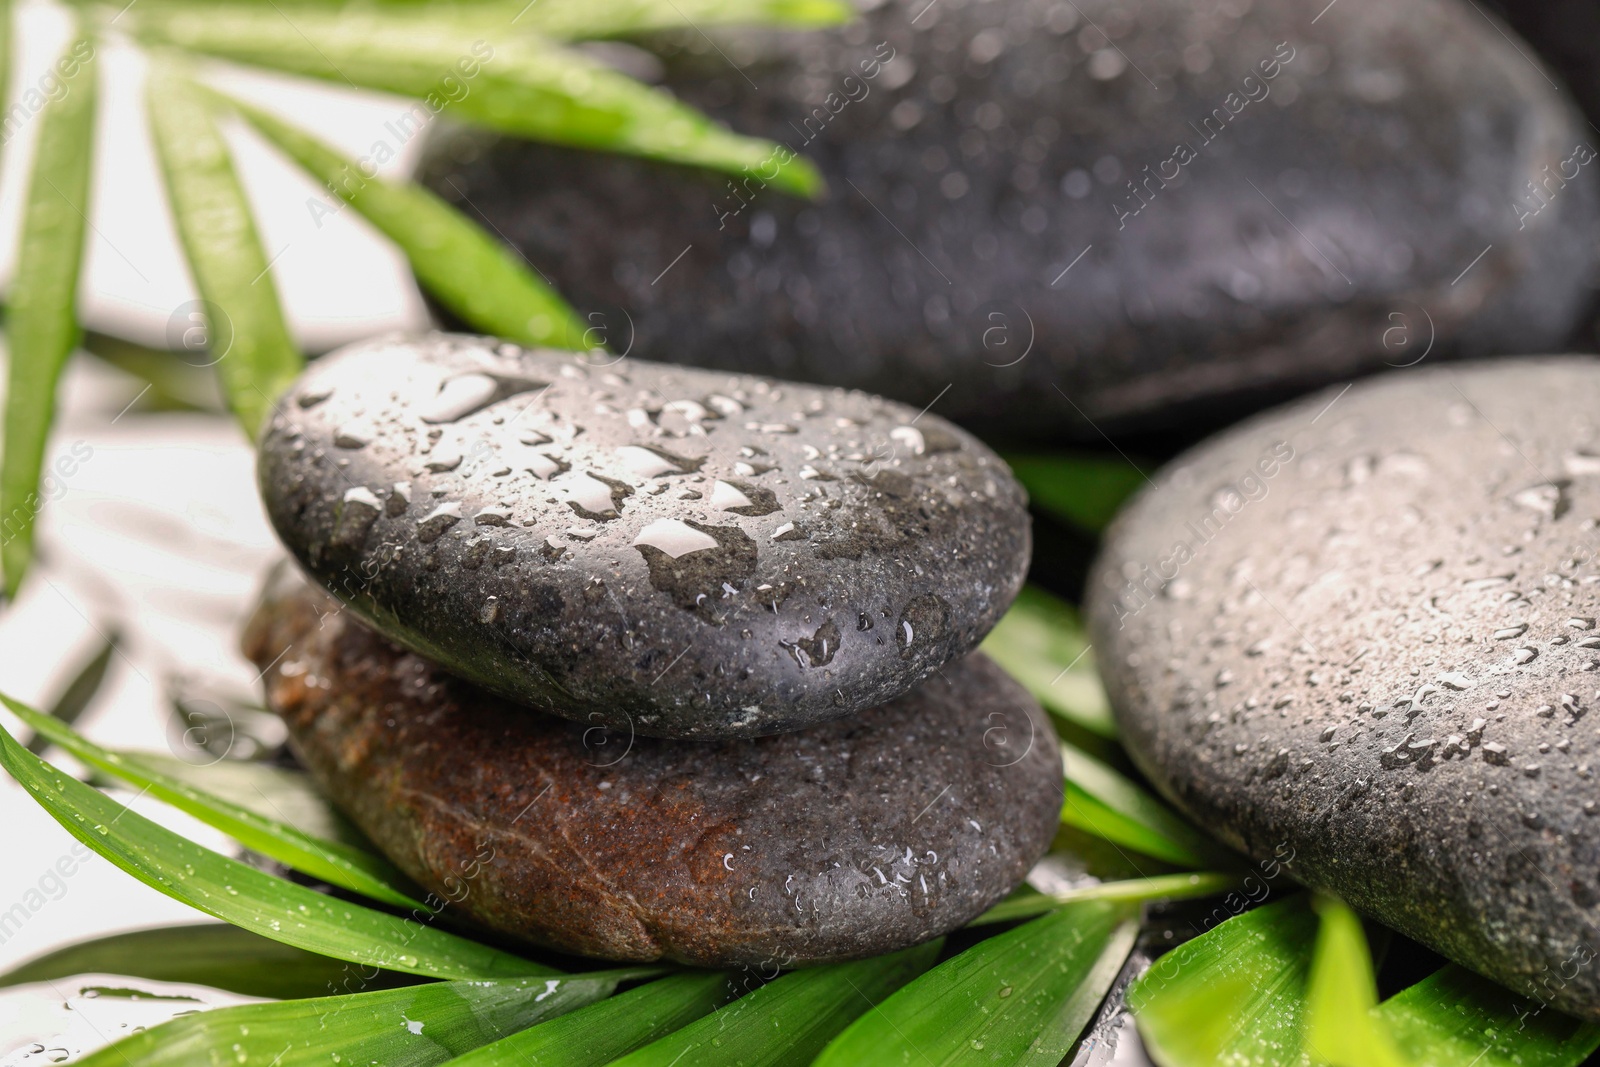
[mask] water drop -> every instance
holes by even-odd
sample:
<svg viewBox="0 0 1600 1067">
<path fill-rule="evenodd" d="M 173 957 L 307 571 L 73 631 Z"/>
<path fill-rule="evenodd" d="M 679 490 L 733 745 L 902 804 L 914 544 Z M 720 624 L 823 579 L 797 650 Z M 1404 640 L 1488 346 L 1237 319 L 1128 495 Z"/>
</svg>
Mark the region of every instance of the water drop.
<svg viewBox="0 0 1600 1067">
<path fill-rule="evenodd" d="M 708 534 L 697 530 L 680 520 L 672 519 L 657 519 L 645 526 L 631 543 L 635 546 L 646 545 L 656 548 L 674 558 L 690 553 L 718 547 L 717 539 Z"/>
<path fill-rule="evenodd" d="M 457 502 L 448 502 L 438 506 L 428 515 L 417 522 L 417 535 L 420 541 L 425 544 L 434 542 L 462 518 L 461 505 Z"/>
<path fill-rule="evenodd" d="M 567 504 L 572 510 L 583 518 L 599 521 L 606 521 L 617 517 L 623 499 L 632 494 L 632 487 L 625 483 L 590 473 L 579 473 L 568 481 L 564 487 L 568 495 Z"/>
<path fill-rule="evenodd" d="M 434 398 L 422 406 L 419 413 L 424 422 L 432 424 L 455 422 L 508 397 L 544 387 L 546 383 L 474 372 L 456 376 L 445 381 Z"/>
</svg>

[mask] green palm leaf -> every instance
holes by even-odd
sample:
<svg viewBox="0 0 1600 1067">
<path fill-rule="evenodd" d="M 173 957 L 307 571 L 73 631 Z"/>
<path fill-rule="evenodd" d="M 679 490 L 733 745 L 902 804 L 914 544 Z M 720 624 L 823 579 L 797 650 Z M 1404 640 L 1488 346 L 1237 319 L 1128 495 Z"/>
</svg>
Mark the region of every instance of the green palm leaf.
<svg viewBox="0 0 1600 1067">
<path fill-rule="evenodd" d="M 941 938 L 891 955 L 796 970 L 761 986 L 735 1002 L 615 1062 L 617 1067 L 669 1067 L 691 1063 L 722 1063 L 753 1067 L 782 1067 L 808 1065 L 821 1049 L 848 1024 L 930 966 L 942 946 Z"/>
<path fill-rule="evenodd" d="M 168 3 L 132 9 L 123 21 L 142 40 L 273 69 L 400 94 L 420 101 L 408 128 L 419 130 L 440 113 L 509 134 L 574 147 L 630 154 L 744 175 L 747 170 L 777 189 L 797 195 L 816 195 L 823 185 L 814 167 L 782 146 L 732 133 L 664 92 L 646 86 L 586 57 L 510 27 L 489 36 L 469 19 L 465 26 L 452 11 L 425 11 L 399 18 L 385 11 L 360 12 Z"/>
<path fill-rule="evenodd" d="M 817 1067 L 912 1063 L 940 1067 L 971 1063 L 1054 1067 L 1061 1062 L 1087 1024 L 1132 948 L 1138 925 L 1136 907 L 1126 903 L 1087 901 L 1061 907 L 1058 911 L 974 946 L 910 983 L 851 1025 L 816 1061 Z"/>
<path fill-rule="evenodd" d="M 115 754 L 168 778 L 248 810 L 265 819 L 287 824 L 309 837 L 341 843 L 348 848 L 376 856 L 378 849 L 325 798 L 305 772 L 260 762 L 225 759 L 210 763 L 192 764 L 174 756 L 150 751 L 119 750 Z"/>
<path fill-rule="evenodd" d="M 1071 606 L 1036 586 L 1028 585 L 980 647 L 1028 690 L 1044 707 L 1066 721 L 1102 738 L 1114 739 L 1117 733 L 1107 698 L 1097 676 L 1087 639 L 1076 611 Z"/>
<path fill-rule="evenodd" d="M 735 985 L 728 974 L 698 971 L 671 976 L 512 1035 L 449 1062 L 451 1067 L 521 1067 L 530 1063 L 543 1067 L 599 1067 L 684 1027 L 726 1004 L 735 994 Z"/>
<path fill-rule="evenodd" d="M 1450 966 L 1373 1008 L 1367 944 L 1352 913 L 1338 904 L 1324 904 L 1321 930 L 1310 894 L 1299 894 L 1229 919 L 1162 957 L 1131 987 L 1127 998 L 1152 1059 L 1161 1067 L 1214 1067 L 1218 1064 L 1268 1063 L 1285 1067 L 1379 1067 L 1388 1061 L 1415 1067 L 1575 1067 L 1600 1045 L 1600 1028 L 1520 1001 L 1501 987 Z"/>
<path fill-rule="evenodd" d="M 1056 895 L 1042 894 L 1029 889 L 1021 890 L 992 907 L 967 925 L 978 926 L 1040 916 L 1068 904 L 1090 901 L 1138 903 L 1190 899 L 1221 894 L 1239 885 L 1241 877 L 1233 873 L 1209 872 L 1173 874 L 1105 882 Z"/>
<path fill-rule="evenodd" d="M 1061 822 L 1176 865 L 1195 866 L 1229 862 L 1227 853 L 1156 798 L 1106 764 L 1063 741 L 1062 746 L 1066 780 L 1066 793 Z"/>
<path fill-rule="evenodd" d="M 1406 1061 L 1399 1055 L 1385 1021 L 1372 1012 L 1378 1001 L 1371 957 L 1359 917 L 1339 899 L 1318 894 L 1313 903 L 1321 918 L 1306 993 L 1306 1017 L 1305 1048 L 1315 1062 L 1337 1067 L 1405 1067 Z"/>
<path fill-rule="evenodd" d="M 64 93 L 49 99 L 38 113 L 39 139 L 25 204 L 16 275 L 7 322 L 9 353 L 3 453 L 0 463 L 0 547 L 6 595 L 14 598 L 33 555 L 34 520 L 42 505 L 40 481 L 46 445 L 55 410 L 57 384 L 66 361 L 77 343 L 76 301 L 86 228 L 97 78 L 93 42 L 81 37 L 62 55 Z M 9 51 L 9 4 L 0 13 L 8 28 L 4 42 Z"/>
<path fill-rule="evenodd" d="M 1147 1049 L 1159 1067 L 1214 1067 L 1219 1064 L 1273 1063 L 1290 1067 L 1299 1063 L 1298 1052 L 1305 1021 L 1305 991 L 1318 924 L 1307 894 L 1301 894 L 1232 917 L 1162 957 L 1129 989 L 1128 998 Z"/>
<path fill-rule="evenodd" d="M 0 762 L 67 831 L 118 867 L 161 892 L 212 916 L 286 944 L 361 964 L 432 977 L 454 979 L 486 979 L 554 974 L 553 969 L 457 936 L 432 926 L 433 915 L 403 918 L 337 900 L 267 874 L 198 845 L 125 808 L 96 789 L 71 778 L 28 752 L 0 727 Z"/>
<path fill-rule="evenodd" d="M 562 977 L 445 982 L 350 995 L 240 1006 L 181 1017 L 124 1039 L 78 1062 L 85 1067 L 182 1067 L 215 1062 L 224 1049 L 231 1063 L 248 1063 L 254 1060 L 280 1067 L 323 1067 L 329 1063 L 381 1064 L 385 1067 L 430 1067 L 520 1029 L 609 996 L 619 981 L 640 975 L 638 971 L 615 971 Z"/>
<path fill-rule="evenodd" d="M 303 131 L 259 108 L 218 94 L 218 98 L 234 110 L 308 173 L 357 210 L 403 251 L 420 283 L 476 330 L 521 343 L 587 350 L 585 324 L 551 287 L 516 258 L 515 254 L 430 191 L 412 182 L 396 183 L 365 176 L 355 163 Z"/>
<path fill-rule="evenodd" d="M 79 735 L 68 726 L 0 693 L 0 703 L 38 733 L 85 763 L 137 787 L 235 838 L 244 846 L 332 884 L 399 907 L 432 910 L 400 888 L 410 883 L 385 859 L 339 842 L 310 836 L 280 820 L 265 818 L 249 809 L 190 786 L 137 759 L 103 749 Z"/>
<path fill-rule="evenodd" d="M 333 958 L 286 945 L 232 925 L 209 922 L 119 933 L 78 943 L 30 960 L 0 975 L 0 988 L 87 974 L 111 974 L 146 980 L 209 986 L 253 997 L 283 999 L 411 984 L 417 979 L 386 971 L 369 971 Z"/>
<path fill-rule="evenodd" d="M 1578 1020 L 1547 1007 L 1523 1001 L 1500 986 L 1452 964 L 1380 1004 L 1375 1014 L 1387 1024 L 1410 1067 L 1576 1067 L 1600 1047 L 1600 1026 Z"/>
<path fill-rule="evenodd" d="M 212 357 L 232 410 L 252 439 L 275 401 L 300 370 L 304 362 L 284 322 L 268 262 L 230 158 L 201 91 L 168 61 L 152 64 L 146 93 L 152 132 L 178 232 L 204 306 Z"/>
</svg>

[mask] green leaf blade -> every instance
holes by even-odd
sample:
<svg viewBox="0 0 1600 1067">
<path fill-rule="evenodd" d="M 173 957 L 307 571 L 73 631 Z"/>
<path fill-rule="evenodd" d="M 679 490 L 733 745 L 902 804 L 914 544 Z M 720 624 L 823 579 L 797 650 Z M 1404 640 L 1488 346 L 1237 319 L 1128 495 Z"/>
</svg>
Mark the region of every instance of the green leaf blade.
<svg viewBox="0 0 1600 1067">
<path fill-rule="evenodd" d="M 191 763 L 169 754 L 147 751 L 117 750 L 115 754 L 157 773 L 251 811 L 265 819 L 285 823 L 311 837 L 340 843 L 350 849 L 377 856 L 376 846 L 341 814 L 316 787 L 306 772 L 259 762 L 225 759 L 207 763 Z"/>
<path fill-rule="evenodd" d="M 1027 586 L 980 647 L 1053 714 L 1100 737 L 1113 740 L 1118 735 L 1107 698 L 1095 671 L 1089 644 L 1076 611 L 1065 602 L 1035 586 Z"/>
<path fill-rule="evenodd" d="M 617 1067 L 667 1067 L 690 1063 L 736 1063 L 746 1067 L 799 1067 L 808 1063 L 848 1024 L 931 965 L 943 944 L 940 939 L 889 955 L 792 971 L 760 987 L 723 1008 L 615 1062 Z"/>
<path fill-rule="evenodd" d="M 843 24 L 856 16 L 852 7 L 837 0 L 674 0 L 670 5 L 653 0 L 598 0 L 586 2 L 541 0 L 537 5 L 519 7 L 513 17 L 515 26 L 555 38 L 574 40 L 635 35 L 676 28 L 740 25 L 778 26 L 795 29 L 815 29 Z"/>
<path fill-rule="evenodd" d="M 553 969 L 457 936 L 415 919 L 402 918 L 331 898 L 267 874 L 198 845 L 134 813 L 92 787 L 76 781 L 28 752 L 0 727 L 0 764 L 70 833 L 113 864 L 148 885 L 207 914 L 291 946 L 370 966 L 444 979 L 488 979 L 556 974 Z"/>
<path fill-rule="evenodd" d="M 137 759 L 102 749 L 63 723 L 0 693 L 0 703 L 43 737 L 90 766 L 122 780 L 228 834 L 244 846 L 332 884 L 402 908 L 431 909 L 399 888 L 406 880 L 387 860 L 336 841 L 315 838 L 282 821 L 262 817 L 256 812 L 193 787 Z"/>
<path fill-rule="evenodd" d="M 59 979 L 82 974 L 109 974 L 153 981 L 209 986 L 252 997 L 288 999 L 407 984 L 416 980 L 387 971 L 372 972 L 329 957 L 289 946 L 228 924 L 207 922 L 115 934 L 77 943 L 32 959 L 0 975 L 0 988 Z"/>
<path fill-rule="evenodd" d="M 1359 917 L 1344 903 L 1336 898 L 1319 894 L 1313 899 L 1320 921 L 1307 988 L 1305 1048 L 1315 1062 L 1336 1067 L 1406 1067 L 1383 1020 L 1372 1013 L 1377 1001 L 1376 981 L 1368 945 Z"/>
<path fill-rule="evenodd" d="M 451 1067 L 523 1067 L 529 1063 L 544 1067 L 599 1067 L 687 1026 L 728 1003 L 736 993 L 729 975 L 716 972 L 692 972 L 667 977 L 512 1035 L 449 1062 Z"/>
<path fill-rule="evenodd" d="M 458 21 L 449 11 L 408 13 L 360 12 L 165 3 L 131 11 L 126 21 L 139 39 L 244 63 L 413 97 L 423 125 L 447 110 L 453 118 L 512 135 L 572 147 L 620 153 L 722 171 L 796 196 L 813 197 L 824 189 L 819 171 L 787 146 L 736 134 L 661 90 L 644 85 L 593 60 L 528 33 L 504 32 L 485 38 L 480 24 Z"/>
<path fill-rule="evenodd" d="M 1055 453 L 1044 454 L 1009 454 L 1004 458 L 1027 490 L 1034 505 L 1089 533 L 1097 533 L 1105 527 L 1123 503 L 1148 481 L 1143 472 L 1129 460 L 1089 454 Z"/>
<path fill-rule="evenodd" d="M 51 704 L 47 713 L 49 717 L 70 727 L 81 717 L 101 690 L 109 669 L 112 658 L 118 651 L 121 636 L 114 630 L 104 637 L 95 653 L 78 668 L 59 697 Z M 26 741 L 26 747 L 36 755 L 42 755 L 50 741 L 40 734 Z"/>
<path fill-rule="evenodd" d="M 1526 1001 L 1502 987 L 1452 964 L 1383 1002 L 1374 1012 L 1388 1026 L 1410 1067 L 1456 1067 L 1466 1063 L 1478 1067 L 1579 1067 L 1600 1045 L 1600 1026 L 1575 1019 L 1551 1008 Z"/>
<path fill-rule="evenodd" d="M 1318 923 L 1307 894 L 1302 893 L 1230 918 L 1158 959 L 1127 993 L 1148 1054 L 1161 1067 L 1214 1067 L 1221 1064 L 1300 1064 L 1300 1036 L 1305 1026 L 1305 995 Z"/>
<path fill-rule="evenodd" d="M 228 1049 L 230 1063 L 269 1062 L 278 1067 L 320 1067 L 329 1063 L 382 1064 L 386 1067 L 430 1067 L 495 1040 L 502 1035 L 608 997 L 626 971 L 564 977 L 435 983 L 350 995 L 237 1006 L 181 1017 L 128 1037 L 78 1062 L 85 1067 L 181 1067 L 214 1062 L 220 1050 Z"/>
<path fill-rule="evenodd" d="M 356 164 L 313 137 L 268 112 L 232 98 L 219 97 L 281 151 L 355 209 L 403 251 L 420 283 L 476 330 L 523 344 L 586 350 L 587 326 L 558 294 L 506 248 L 426 188 L 411 182 L 395 183 L 363 175 Z"/>
<path fill-rule="evenodd" d="M 47 439 L 54 420 L 58 381 L 79 336 L 76 311 L 89 204 L 97 73 L 93 42 L 79 37 L 57 63 L 71 63 L 75 69 L 61 80 L 67 91 L 46 101 L 37 116 L 41 128 L 25 204 L 17 264 L 7 321 L 9 360 L 3 447 L 0 462 L 0 559 L 7 598 L 14 598 L 33 556 L 35 519 L 42 503 L 39 491 Z M 9 57 L 9 3 L 0 9 L 8 27 L 4 42 Z"/>
<path fill-rule="evenodd" d="M 1055 895 L 1039 893 L 1030 890 L 1018 893 L 995 905 L 970 922 L 969 927 L 1038 917 L 1066 905 L 1087 901 L 1106 901 L 1141 903 L 1201 898 L 1226 892 L 1240 884 L 1242 878 L 1237 874 L 1222 872 L 1163 874 L 1151 877 L 1104 882 Z"/>
<path fill-rule="evenodd" d="M 871 1063 L 909 1063 L 943 1067 L 969 1063 L 1050 1067 L 1060 1063 L 1082 1032 L 1130 952 L 1137 932 L 1136 909 L 1128 904 L 1090 901 L 1067 905 L 1047 916 L 982 942 L 917 978 L 853 1024 L 816 1060 L 817 1067 L 848 1067 Z"/>
<path fill-rule="evenodd" d="M 303 358 L 290 336 L 255 224 L 226 146 L 199 88 L 165 62 L 152 63 L 147 89 L 147 104 L 156 152 L 183 250 L 204 306 L 212 358 L 230 406 L 252 441 L 277 399 L 303 367 Z"/>
<path fill-rule="evenodd" d="M 1066 795 L 1061 816 L 1063 823 L 1177 865 L 1199 867 L 1230 862 L 1231 856 L 1152 795 L 1108 765 L 1069 744 L 1061 742 L 1066 780 Z"/>
</svg>

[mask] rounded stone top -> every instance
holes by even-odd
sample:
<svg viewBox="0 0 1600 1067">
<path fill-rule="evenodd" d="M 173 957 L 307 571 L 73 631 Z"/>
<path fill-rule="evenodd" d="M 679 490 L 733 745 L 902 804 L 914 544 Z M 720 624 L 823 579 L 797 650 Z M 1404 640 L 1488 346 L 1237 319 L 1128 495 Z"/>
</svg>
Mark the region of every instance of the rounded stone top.
<svg viewBox="0 0 1600 1067">
<path fill-rule="evenodd" d="M 1012 601 L 1023 580 L 1031 548 L 1025 494 L 993 451 L 937 416 L 857 392 L 775 382 L 755 377 L 531 350 L 474 336 L 384 338 L 343 349 L 312 364 L 275 411 L 260 446 L 259 479 L 268 514 L 285 544 L 308 572 L 386 636 L 513 700 L 567 717 L 667 737 L 751 736 L 794 729 L 888 701 L 976 646 Z"/>
<path fill-rule="evenodd" d="M 1330 390 L 1247 422 L 1178 458 L 1114 522 L 1091 580 L 1089 616 L 1109 693 L 1132 755 L 1168 795 L 1228 842 L 1260 856 L 1292 850 L 1295 877 L 1335 890 L 1362 909 L 1463 964 L 1587 1019 L 1600 1019 L 1600 976 L 1562 963 L 1600 944 L 1600 807 L 1593 775 L 1600 759 L 1594 708 L 1600 691 L 1600 360 L 1550 357 L 1401 371 Z"/>
</svg>

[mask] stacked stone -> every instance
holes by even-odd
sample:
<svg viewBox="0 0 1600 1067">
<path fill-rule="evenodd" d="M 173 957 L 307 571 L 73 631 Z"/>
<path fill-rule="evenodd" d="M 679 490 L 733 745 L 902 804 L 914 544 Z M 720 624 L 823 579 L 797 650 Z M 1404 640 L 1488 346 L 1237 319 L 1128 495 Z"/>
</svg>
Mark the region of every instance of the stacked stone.
<svg viewBox="0 0 1600 1067">
<path fill-rule="evenodd" d="M 287 576 L 272 585 L 245 639 L 300 758 L 333 799 L 409 875 L 488 929 L 532 943 L 609 959 L 787 965 L 878 954 L 960 927 L 1016 886 L 1052 838 L 1061 801 L 1061 767 L 1051 726 L 1032 698 L 975 649 L 1022 585 L 1031 546 L 1025 494 L 989 448 L 937 416 L 864 394 L 737 375 L 529 350 L 477 337 L 434 335 L 363 342 L 320 360 L 286 393 L 260 443 L 259 482 L 271 521 L 312 584 Z"/>
</svg>

